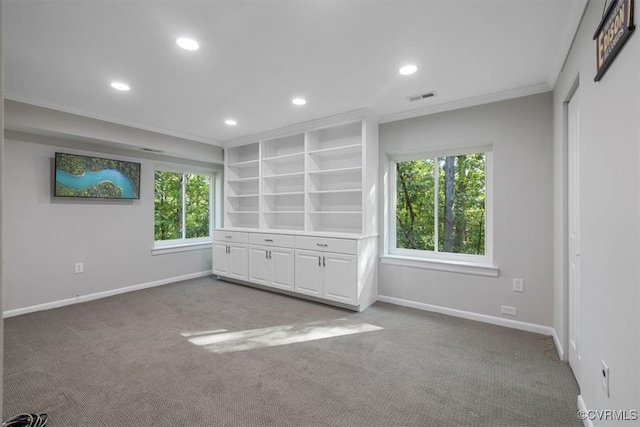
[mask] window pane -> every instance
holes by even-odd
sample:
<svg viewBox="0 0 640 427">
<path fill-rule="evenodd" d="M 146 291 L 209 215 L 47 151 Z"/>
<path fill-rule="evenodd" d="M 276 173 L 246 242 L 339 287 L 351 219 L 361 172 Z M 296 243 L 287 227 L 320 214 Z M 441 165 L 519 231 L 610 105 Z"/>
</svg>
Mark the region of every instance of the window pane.
<svg viewBox="0 0 640 427">
<path fill-rule="evenodd" d="M 209 237 L 209 217 L 210 176 L 185 174 L 186 180 L 186 196 L 185 200 L 186 210 L 186 238 Z"/>
<path fill-rule="evenodd" d="M 182 238 L 181 226 L 182 214 L 182 194 L 181 185 L 182 174 L 170 172 L 156 171 L 155 174 L 155 241 L 163 240 L 180 239 Z"/>
<path fill-rule="evenodd" d="M 396 247 L 405 249 L 434 250 L 434 208 L 435 204 L 434 193 L 434 160 L 419 160 L 398 162 L 396 170 L 397 181 L 396 186 Z"/>
<path fill-rule="evenodd" d="M 485 153 L 444 157 L 438 159 L 439 169 L 439 205 L 438 250 L 443 252 L 484 255 L 485 248 Z"/>
</svg>

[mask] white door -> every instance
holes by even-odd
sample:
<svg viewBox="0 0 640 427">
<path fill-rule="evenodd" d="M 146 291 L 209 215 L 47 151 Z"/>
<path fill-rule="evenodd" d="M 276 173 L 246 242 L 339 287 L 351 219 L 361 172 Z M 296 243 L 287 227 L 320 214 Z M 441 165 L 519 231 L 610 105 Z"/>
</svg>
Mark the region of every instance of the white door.
<svg viewBox="0 0 640 427">
<path fill-rule="evenodd" d="M 581 381 L 580 368 L 581 361 L 580 344 L 580 327 L 581 323 L 580 312 L 580 279 L 581 267 L 580 240 L 580 136 L 579 132 L 580 116 L 579 93 L 575 92 L 569 103 L 568 110 L 568 252 L 568 260 L 569 264 L 568 273 L 568 311 L 569 333 L 569 362 L 579 386 Z"/>
<path fill-rule="evenodd" d="M 213 250 L 212 269 L 214 274 L 222 276 L 227 276 L 228 272 L 227 268 L 228 246 L 224 243 L 214 242 L 213 246 Z"/>
<path fill-rule="evenodd" d="M 299 293 L 313 296 L 322 297 L 322 255 L 320 252 L 300 250 L 296 250 L 295 255 L 295 291 Z"/>
<path fill-rule="evenodd" d="M 264 285 L 268 285 L 268 271 L 270 263 L 268 258 L 269 252 L 268 253 L 269 248 L 264 246 L 249 246 L 249 281 Z"/>
<path fill-rule="evenodd" d="M 229 264 L 229 268 L 228 275 L 233 278 L 241 280 L 247 280 L 247 245 L 234 245 L 230 245 Z"/>
<path fill-rule="evenodd" d="M 350 255 L 331 253 L 323 253 L 324 281 L 324 298 L 353 305 L 357 305 L 357 273 L 356 258 L 354 255 Z"/>
<path fill-rule="evenodd" d="M 271 263 L 271 276 L 270 285 L 282 289 L 293 291 L 294 289 L 294 252 L 292 249 L 284 248 L 270 248 L 269 258 Z"/>
</svg>

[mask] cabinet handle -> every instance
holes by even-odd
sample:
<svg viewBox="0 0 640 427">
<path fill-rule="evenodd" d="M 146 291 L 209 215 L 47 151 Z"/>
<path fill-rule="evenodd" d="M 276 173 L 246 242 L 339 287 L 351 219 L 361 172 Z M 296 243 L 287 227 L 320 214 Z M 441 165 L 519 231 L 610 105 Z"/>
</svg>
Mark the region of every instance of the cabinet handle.
<svg viewBox="0 0 640 427">
<path fill-rule="evenodd" d="M 225 238 L 230 239 L 233 237 L 231 235 L 227 235 L 226 237 L 225 235 Z"/>
<path fill-rule="evenodd" d="M 228 250 L 227 248 L 229 254 L 230 252 L 231 254 L 231 247 L 229 246 L 227 246 Z"/>
<path fill-rule="evenodd" d="M 321 247 L 325 247 L 329 246 L 327 244 L 323 244 L 317 243 L 317 246 Z"/>
<path fill-rule="evenodd" d="M 268 250 L 265 250 L 265 259 L 269 259 L 268 252 Z"/>
<path fill-rule="evenodd" d="M 319 267 L 323 266 L 321 264 L 321 257 L 318 257 L 318 263 Z"/>
<path fill-rule="evenodd" d="M 324 256 L 322 257 L 323 263 L 323 267 L 326 267 L 325 257 Z"/>
<path fill-rule="evenodd" d="M 273 240 L 271 239 L 264 239 L 265 242 L 273 242 Z"/>
<path fill-rule="evenodd" d="M 272 252 L 273 251 L 269 250 L 269 259 L 272 259 Z"/>
</svg>

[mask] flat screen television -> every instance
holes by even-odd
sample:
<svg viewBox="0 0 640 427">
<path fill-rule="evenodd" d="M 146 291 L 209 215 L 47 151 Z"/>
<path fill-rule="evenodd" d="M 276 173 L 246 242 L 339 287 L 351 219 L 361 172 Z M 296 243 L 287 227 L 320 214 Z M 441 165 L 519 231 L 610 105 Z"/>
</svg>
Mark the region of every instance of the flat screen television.
<svg viewBox="0 0 640 427">
<path fill-rule="evenodd" d="M 141 164 L 137 163 L 103 158 L 55 152 L 55 174 L 54 197 L 68 197 L 114 199 L 140 199 L 140 178 Z"/>
</svg>

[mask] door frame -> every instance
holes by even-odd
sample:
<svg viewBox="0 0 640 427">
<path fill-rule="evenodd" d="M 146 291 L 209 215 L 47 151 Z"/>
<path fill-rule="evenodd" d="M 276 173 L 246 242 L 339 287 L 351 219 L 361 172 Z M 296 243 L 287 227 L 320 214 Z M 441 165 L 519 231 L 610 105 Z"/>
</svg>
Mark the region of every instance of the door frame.
<svg viewBox="0 0 640 427">
<path fill-rule="evenodd" d="M 562 361 L 569 361 L 569 347 L 570 343 L 569 330 L 569 306 L 570 302 L 569 285 L 570 252 L 569 243 L 569 167 L 569 104 L 572 99 L 580 87 L 580 76 L 578 71 L 574 77 L 569 87 L 563 100 L 562 109 L 562 133 L 563 142 L 562 145 L 562 171 L 561 173 L 563 194 L 561 198 L 562 206 L 562 221 L 561 246 L 562 250 L 559 256 L 562 264 L 561 271 L 561 287 L 560 294 L 562 298 L 562 302 L 559 306 L 562 323 L 559 325 L 563 338 L 556 343 L 559 347 L 559 351 Z"/>
<path fill-rule="evenodd" d="M 567 358 L 579 386 L 581 379 L 581 357 L 580 352 L 581 344 L 581 309 L 580 296 L 581 290 L 580 235 L 580 215 L 581 211 L 580 202 L 581 187 L 580 178 L 580 104 L 579 91 L 575 90 L 567 104 L 567 143 L 567 226 L 566 230 L 567 248 L 567 331 L 568 344 L 567 349 Z"/>
</svg>

